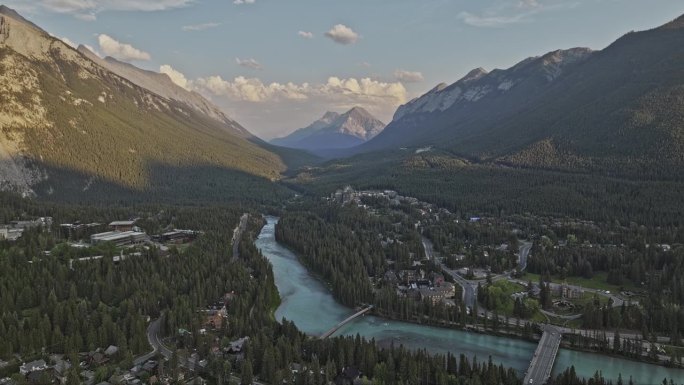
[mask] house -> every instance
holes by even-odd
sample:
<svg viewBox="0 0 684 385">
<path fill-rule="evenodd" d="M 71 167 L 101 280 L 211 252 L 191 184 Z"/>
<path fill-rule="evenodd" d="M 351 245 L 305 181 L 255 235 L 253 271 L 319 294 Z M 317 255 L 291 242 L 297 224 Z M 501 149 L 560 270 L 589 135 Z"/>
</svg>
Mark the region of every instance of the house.
<svg viewBox="0 0 684 385">
<path fill-rule="evenodd" d="M 71 365 L 68 361 L 62 360 L 58 360 L 54 366 L 53 368 L 55 373 L 55 377 L 61 382 L 59 383 L 66 383 L 68 372 L 71 367 Z"/>
<path fill-rule="evenodd" d="M 432 275 L 432 282 L 434 286 L 439 286 L 445 282 L 444 277 L 442 274 L 434 273 Z"/>
<path fill-rule="evenodd" d="M 89 353 L 87 359 L 88 366 L 89 365 L 93 365 L 98 366 L 103 364 L 107 362 L 108 360 L 107 356 L 104 354 L 98 349 L 98 350 Z"/>
<path fill-rule="evenodd" d="M 346 367 L 335 379 L 335 385 L 356 385 L 361 383 L 360 377 L 361 373 L 358 368 L 352 367 Z"/>
<path fill-rule="evenodd" d="M 40 359 L 40 360 L 33 361 L 28 363 L 24 363 L 24 364 L 20 366 L 20 373 L 25 376 L 33 372 L 35 372 L 47 370 L 47 364 L 44 360 Z"/>
<path fill-rule="evenodd" d="M 23 233 L 23 229 L 19 229 L 11 228 L 8 226 L 2 226 L 4 227 L 0 227 L 0 240 L 4 240 L 15 241 L 19 238 L 20 238 Z"/>
<path fill-rule="evenodd" d="M 131 231 L 135 230 L 133 229 L 137 220 L 126 220 L 124 221 L 114 221 L 109 224 L 109 228 L 113 231 L 119 231 L 124 232 Z"/>
<path fill-rule="evenodd" d="M 389 283 L 390 284 L 396 284 L 399 280 L 399 279 L 397 275 L 394 271 L 390 270 L 389 270 L 385 272 L 384 277 L 385 282 Z"/>
<path fill-rule="evenodd" d="M 111 357 L 117 354 L 119 350 L 119 349 L 117 346 L 111 345 L 104 351 L 104 353 L 107 357 Z"/>
<path fill-rule="evenodd" d="M 54 384 L 55 382 L 54 378 L 54 374 L 52 370 L 46 370 L 48 369 L 40 371 L 36 371 L 29 373 L 26 377 L 27 383 L 31 385 L 37 385 Z"/>
<path fill-rule="evenodd" d="M 194 241 L 199 234 L 199 232 L 191 230 L 181 230 L 175 229 L 175 230 L 161 234 L 159 237 L 160 242 L 165 243 L 181 244 L 188 243 Z"/>
<path fill-rule="evenodd" d="M 420 299 L 423 301 L 428 301 L 433 304 L 437 304 L 442 300 L 446 298 L 444 292 L 436 290 L 433 288 L 419 288 Z"/>
<path fill-rule="evenodd" d="M 241 353 L 243 350 L 245 344 L 249 339 L 249 337 L 244 337 L 237 340 L 230 342 L 230 345 L 228 349 L 228 353 L 235 354 Z"/>
</svg>

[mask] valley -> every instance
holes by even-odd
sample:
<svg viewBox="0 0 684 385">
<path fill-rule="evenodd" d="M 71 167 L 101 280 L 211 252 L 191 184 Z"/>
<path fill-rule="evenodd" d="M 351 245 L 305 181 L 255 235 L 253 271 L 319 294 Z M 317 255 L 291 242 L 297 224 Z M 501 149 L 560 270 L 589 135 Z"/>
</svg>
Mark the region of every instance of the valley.
<svg viewBox="0 0 684 385">
<path fill-rule="evenodd" d="M 524 58 L 523 52 L 544 52 L 557 37 L 535 20 L 555 14 L 561 23 L 586 5 L 567 7 L 542 1 L 501 2 L 472 13 L 458 0 L 429 5 L 393 4 L 382 12 L 367 12 L 382 3 L 308 5 L 309 18 L 300 4 L 259 19 L 254 16 L 284 5 L 254 0 L 209 4 L 190 2 L 38 1 L 15 9 L 0 4 L 0 268 L 0 385 L 225 385 L 416 385 L 684 385 L 684 94 L 684 15 L 646 30 L 628 32 L 601 49 L 565 48 Z M 354 9 L 357 22 L 377 13 L 364 30 L 337 22 L 325 33 L 303 23 L 334 20 L 339 9 Z M 502 68 L 477 67 L 451 82 L 434 85 L 484 57 Z M 424 49 L 437 47 L 436 32 L 451 45 L 425 55 Z M 84 43 L 73 44 L 64 31 L 80 36 Z M 597 9 L 616 7 L 612 2 L 599 2 Z M 573 30 L 577 37 L 588 38 L 587 31 Z"/>
</svg>

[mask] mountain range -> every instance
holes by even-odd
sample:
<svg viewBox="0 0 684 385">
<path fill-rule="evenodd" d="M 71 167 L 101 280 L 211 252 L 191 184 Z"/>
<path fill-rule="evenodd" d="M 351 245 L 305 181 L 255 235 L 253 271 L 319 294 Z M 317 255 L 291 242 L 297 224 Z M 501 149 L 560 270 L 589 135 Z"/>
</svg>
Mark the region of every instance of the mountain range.
<svg viewBox="0 0 684 385">
<path fill-rule="evenodd" d="M 600 52 L 582 48 L 554 51 L 541 56 L 526 59 L 508 69 L 488 72 L 479 67 L 451 85 L 441 84 L 424 95 L 398 108 L 391 123 L 376 137 L 348 153 L 357 153 L 411 147 L 434 147 L 477 162 L 485 162 L 524 167 L 642 177 L 681 177 L 684 161 L 684 16 L 663 26 L 648 31 L 628 33 Z"/>
<path fill-rule="evenodd" d="M 0 171 L 3 189 L 13 189 L 23 194 L 75 198 L 96 194 L 107 195 L 117 191 L 174 196 L 183 193 L 195 194 L 204 187 L 223 187 L 226 195 L 276 180 L 290 167 L 301 159 L 312 160 L 311 156 L 267 144 L 254 136 L 200 95 L 177 86 L 165 75 L 143 70 L 111 58 L 102 59 L 83 47 L 77 51 L 3 5 L 0 9 L 0 86 L 4 90 L 0 95 Z"/>
<path fill-rule="evenodd" d="M 74 49 L 5 6 L 0 8 L 0 145 L 0 189 L 58 199 L 112 198 L 151 196 L 156 200 L 183 197 L 193 201 L 207 195 L 220 200 L 248 196 L 257 200 L 263 194 L 292 194 L 283 184 L 273 183 L 300 167 L 321 161 L 316 155 L 358 155 L 360 167 L 371 173 L 374 159 L 380 164 L 388 151 L 414 154 L 435 149 L 440 161 L 419 164 L 457 165 L 474 164 L 644 179 L 684 180 L 684 16 L 652 30 L 628 33 L 600 52 L 581 47 L 556 51 L 523 60 L 509 69 L 487 71 L 479 67 L 452 84 L 439 84 L 430 91 L 398 108 L 387 127 L 360 106 L 343 113 L 329 112 L 309 126 L 266 144 L 199 94 L 175 85 L 168 76 L 110 58 L 101 58 L 84 47 Z M 340 172 L 342 164 L 355 164 L 346 160 L 329 163 L 328 171 Z M 315 180 L 315 167 L 303 170 L 309 180 Z"/>
<path fill-rule="evenodd" d="M 364 109 L 360 107 L 355 107 L 344 113 L 327 112 L 319 119 L 307 127 L 299 129 L 284 137 L 271 140 L 272 144 L 293 148 L 308 150 L 315 153 L 324 153 L 328 150 L 333 150 L 350 148 L 364 143 L 378 135 L 384 129 L 385 124 L 377 119 Z"/>
</svg>

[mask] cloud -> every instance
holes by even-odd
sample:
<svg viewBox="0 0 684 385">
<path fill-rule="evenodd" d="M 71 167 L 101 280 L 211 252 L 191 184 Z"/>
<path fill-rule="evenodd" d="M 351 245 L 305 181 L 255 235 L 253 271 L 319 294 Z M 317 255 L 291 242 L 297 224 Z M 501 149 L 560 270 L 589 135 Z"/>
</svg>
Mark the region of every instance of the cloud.
<svg viewBox="0 0 684 385">
<path fill-rule="evenodd" d="M 94 54 L 99 57 L 103 57 L 102 56 L 96 49 L 91 46 L 87 44 L 84 44 L 84 47 Z"/>
<path fill-rule="evenodd" d="M 301 31 L 298 31 L 298 36 L 299 36 L 306 39 L 312 39 L 314 36 L 312 32 L 303 31 L 299 30 Z"/>
<path fill-rule="evenodd" d="M 253 58 L 245 59 L 236 58 L 236 63 L 240 66 L 251 69 L 256 70 L 262 70 L 263 66 L 257 61 Z"/>
<path fill-rule="evenodd" d="M 233 3 L 234 4 L 238 5 L 247 4 L 253 4 L 257 1 L 255 0 L 234 0 Z"/>
<path fill-rule="evenodd" d="M 514 24 L 529 22 L 533 21 L 534 17 L 541 13 L 566 9 L 576 7 L 579 3 L 575 1 L 564 1 L 560 0 L 544 1 L 543 3 L 539 0 L 519 0 L 501 3 L 500 5 L 483 10 L 480 14 L 476 14 L 466 11 L 458 13 L 457 18 L 471 26 L 493 28 L 503 27 Z"/>
<path fill-rule="evenodd" d="M 327 32 L 326 31 L 325 36 L 329 38 L 335 42 L 339 44 L 347 45 L 356 43 L 360 37 L 359 34 L 354 31 L 349 27 L 342 24 L 337 24 Z"/>
<path fill-rule="evenodd" d="M 424 80 L 423 73 L 416 71 L 396 70 L 394 73 L 394 77 L 398 80 L 402 82 L 410 83 L 415 82 L 420 82 Z"/>
<path fill-rule="evenodd" d="M 215 96 L 224 96 L 236 101 L 260 102 L 287 99 L 294 100 L 300 100 L 307 99 L 308 84 L 298 85 L 292 83 L 282 84 L 278 83 L 264 84 L 259 78 L 253 78 L 237 77 L 231 81 L 228 81 L 219 76 L 212 76 L 205 78 L 200 78 L 192 82 L 194 89 L 200 91 L 207 92 Z"/>
<path fill-rule="evenodd" d="M 98 38 L 100 49 L 105 55 L 111 56 L 117 59 L 125 61 L 133 61 L 131 60 L 146 61 L 151 60 L 150 54 L 133 47 L 129 44 L 122 43 L 102 33 Z"/>
<path fill-rule="evenodd" d="M 538 0 L 520 0 L 518 4 L 518 7 L 521 8 L 536 8 L 541 6 L 541 5 Z"/>
<path fill-rule="evenodd" d="M 187 79 L 184 74 L 176 70 L 169 65 L 164 65 L 160 66 L 159 72 L 166 75 L 177 85 L 185 89 L 189 89 L 189 83 Z"/>
<path fill-rule="evenodd" d="M 97 18 L 95 14 L 93 13 L 75 13 L 73 16 L 78 19 L 85 21 L 95 21 Z"/>
<path fill-rule="evenodd" d="M 96 19 L 96 14 L 105 11 L 161 11 L 169 9 L 185 7 L 193 3 L 196 0 L 38 0 L 37 3 L 43 8 L 49 11 L 59 13 L 69 13 L 82 20 L 92 21 Z"/>
<path fill-rule="evenodd" d="M 500 27 L 525 21 L 528 15 L 523 13 L 507 16 L 494 16 L 476 15 L 465 11 L 458 13 L 457 18 L 461 20 L 468 25 L 476 27 Z"/>
<path fill-rule="evenodd" d="M 181 28 L 182 30 L 187 32 L 190 31 L 201 31 L 209 29 L 215 28 L 221 25 L 220 23 L 213 22 L 210 22 L 206 23 L 191 25 L 186 25 Z"/>
<path fill-rule="evenodd" d="M 256 103 L 287 101 L 299 101 L 313 99 L 330 103 L 339 106 L 370 105 L 386 105 L 397 106 L 407 101 L 407 91 L 400 82 L 391 83 L 383 82 L 367 78 L 363 79 L 331 77 L 324 83 L 318 84 L 311 84 L 307 83 L 297 84 L 291 82 L 266 84 L 257 78 L 236 77 L 232 80 L 225 80 L 219 76 L 203 77 L 190 82 L 192 89 L 215 96 L 226 97 L 234 101 L 244 101 Z"/>
<path fill-rule="evenodd" d="M 77 48 L 77 44 L 72 41 L 69 39 L 65 37 L 60 37 L 62 38 L 57 38 L 59 39 L 66 44 L 72 47 L 73 48 Z"/>
</svg>

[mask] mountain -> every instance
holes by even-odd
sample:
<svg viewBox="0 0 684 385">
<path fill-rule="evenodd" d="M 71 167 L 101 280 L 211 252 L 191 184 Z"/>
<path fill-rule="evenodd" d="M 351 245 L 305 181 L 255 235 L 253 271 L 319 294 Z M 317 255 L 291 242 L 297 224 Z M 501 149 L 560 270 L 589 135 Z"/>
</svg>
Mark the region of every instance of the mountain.
<svg viewBox="0 0 684 385">
<path fill-rule="evenodd" d="M 307 127 L 297 130 L 285 137 L 272 140 L 271 144 L 317 152 L 354 147 L 376 137 L 386 126 L 364 109 L 359 107 L 355 107 L 343 114 L 332 112 L 325 113 L 323 117 Z"/>
<path fill-rule="evenodd" d="M 398 109 L 393 120 L 380 135 L 357 148 L 356 153 L 404 147 L 432 146 L 478 162 L 490 162 L 512 166 L 629 176 L 675 178 L 683 177 L 684 153 L 684 48 L 684 21 L 680 18 L 661 27 L 646 31 L 628 33 L 603 50 L 595 52 L 581 48 L 551 52 L 542 56 L 527 59 L 506 70 L 475 70 L 450 86 L 441 85 Z"/>
<path fill-rule="evenodd" d="M 225 127 L 234 131 L 245 137 L 251 137 L 251 134 L 236 122 L 227 116 L 217 107 L 196 92 L 187 90 L 176 84 L 165 74 L 155 72 L 141 69 L 129 63 L 123 62 L 111 57 L 101 58 L 81 44 L 77 49 L 88 58 L 111 72 L 116 74 L 128 80 L 137 85 L 165 98 L 181 102 L 203 114 L 212 118 L 227 126 Z"/>
<path fill-rule="evenodd" d="M 4 90 L 0 95 L 0 180 L 2 189 L 14 189 L 24 194 L 77 199 L 84 197 L 146 194 L 166 198 L 182 195 L 196 197 L 203 193 L 228 195 L 240 193 L 250 194 L 249 189 L 276 189 L 269 182 L 278 178 L 289 167 L 273 146 L 260 141 L 202 97 L 173 84 L 167 76 L 139 69 L 112 59 L 100 59 L 88 52 L 75 50 L 7 8 L 0 9 L 0 87 Z M 290 149 L 285 151 L 290 159 L 295 157 Z"/>
</svg>

